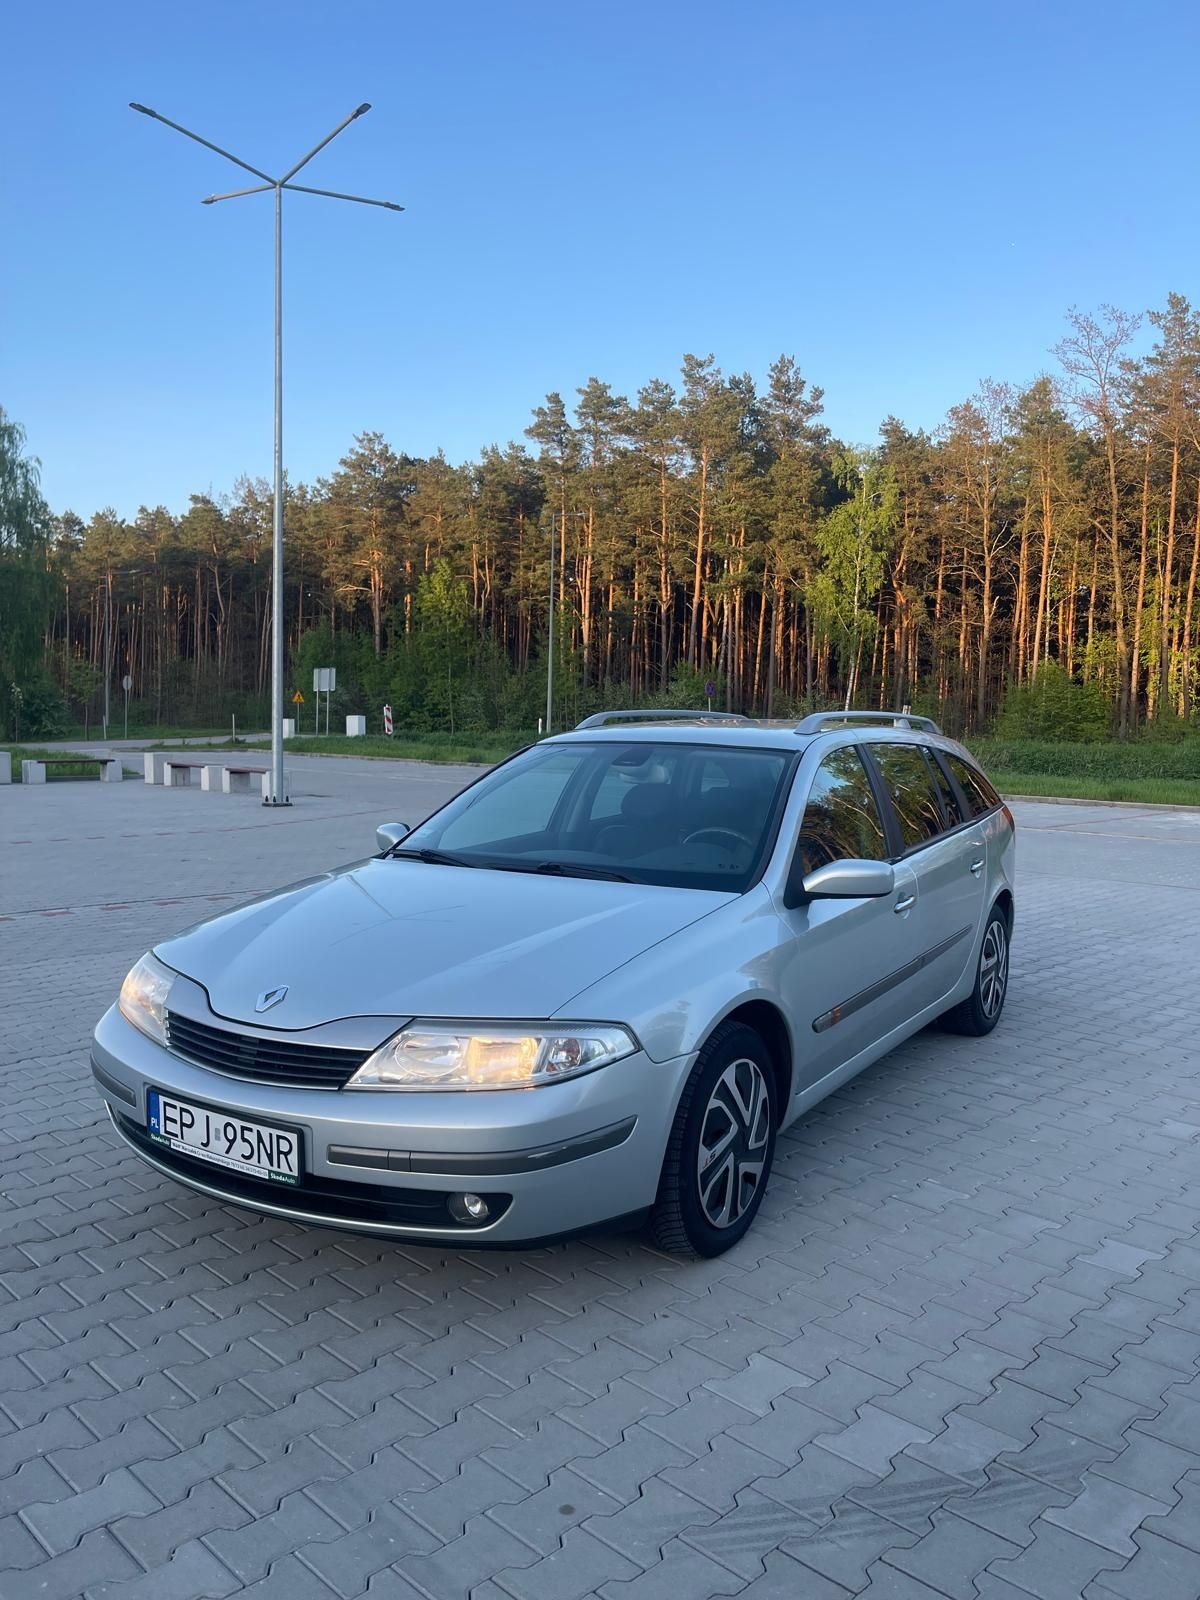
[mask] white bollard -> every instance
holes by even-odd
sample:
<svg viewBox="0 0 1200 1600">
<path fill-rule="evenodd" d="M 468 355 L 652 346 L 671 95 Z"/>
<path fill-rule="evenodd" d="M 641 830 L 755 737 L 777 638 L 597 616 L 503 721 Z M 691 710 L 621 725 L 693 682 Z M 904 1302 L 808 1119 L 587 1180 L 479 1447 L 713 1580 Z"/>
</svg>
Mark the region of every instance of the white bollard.
<svg viewBox="0 0 1200 1600">
<path fill-rule="evenodd" d="M 30 759 L 22 759 L 22 784 L 46 784 L 46 770 L 42 761 Z"/>
<path fill-rule="evenodd" d="M 169 758 L 168 754 L 164 752 L 149 752 L 144 752 L 144 777 L 146 783 L 156 785 L 163 783 L 163 766 Z"/>
<path fill-rule="evenodd" d="M 346 737 L 366 736 L 366 719 L 365 715 L 346 716 Z"/>
<path fill-rule="evenodd" d="M 102 762 L 100 770 L 100 778 L 102 782 L 115 782 L 124 781 L 123 758 L 118 758 Z"/>
<path fill-rule="evenodd" d="M 225 769 L 223 763 L 208 763 L 201 769 L 201 790 L 207 792 L 221 792 L 223 786 L 222 780 Z"/>
<path fill-rule="evenodd" d="M 0 750 L 0 785 L 11 784 L 12 776 L 11 756 L 9 751 Z"/>
<path fill-rule="evenodd" d="M 296 731 L 296 720 L 293 718 L 284 718 L 282 721 L 282 737 L 285 739 L 295 737 Z"/>
</svg>

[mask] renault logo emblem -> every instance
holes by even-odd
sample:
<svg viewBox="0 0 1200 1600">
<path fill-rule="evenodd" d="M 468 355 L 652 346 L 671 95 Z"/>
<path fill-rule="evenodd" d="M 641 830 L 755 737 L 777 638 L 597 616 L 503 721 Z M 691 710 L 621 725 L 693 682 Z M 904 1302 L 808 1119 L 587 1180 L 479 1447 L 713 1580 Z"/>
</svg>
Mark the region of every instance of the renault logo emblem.
<svg viewBox="0 0 1200 1600">
<path fill-rule="evenodd" d="M 288 992 L 288 985 L 281 985 L 264 991 L 259 995 L 255 1007 L 256 1012 L 261 1013 L 270 1009 L 284 1000 Z"/>
</svg>

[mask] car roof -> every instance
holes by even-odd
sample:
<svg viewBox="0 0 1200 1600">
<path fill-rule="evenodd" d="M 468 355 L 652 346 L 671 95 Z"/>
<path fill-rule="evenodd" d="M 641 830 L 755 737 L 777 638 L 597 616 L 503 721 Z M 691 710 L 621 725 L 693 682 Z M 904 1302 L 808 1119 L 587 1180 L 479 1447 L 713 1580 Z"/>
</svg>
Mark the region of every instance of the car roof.
<svg viewBox="0 0 1200 1600">
<path fill-rule="evenodd" d="M 655 722 L 649 713 L 645 719 L 582 727 L 550 737 L 541 743 L 562 744 L 608 742 L 620 743 L 647 742 L 795 752 L 805 750 L 818 741 L 829 744 L 871 741 L 932 744 L 969 756 L 960 743 L 933 729 L 862 720 L 805 731 L 794 720 L 770 719 L 715 720 L 699 714 L 693 719 L 677 716 Z"/>
</svg>

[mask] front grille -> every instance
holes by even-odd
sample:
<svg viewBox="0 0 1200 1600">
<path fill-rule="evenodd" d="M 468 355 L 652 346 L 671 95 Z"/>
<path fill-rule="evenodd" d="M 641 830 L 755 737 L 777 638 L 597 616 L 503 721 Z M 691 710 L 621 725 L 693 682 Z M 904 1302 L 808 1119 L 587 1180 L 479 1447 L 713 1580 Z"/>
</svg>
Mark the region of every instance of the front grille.
<svg viewBox="0 0 1200 1600">
<path fill-rule="evenodd" d="M 274 1083 L 301 1087 L 341 1089 L 371 1054 L 368 1050 L 320 1045 L 231 1031 L 168 1010 L 167 1032 L 170 1049 L 196 1063 L 226 1075 L 253 1082 Z"/>
<path fill-rule="evenodd" d="M 371 1225 L 382 1228 L 421 1228 L 469 1235 L 473 1230 L 470 1224 L 457 1222 L 447 1208 L 451 1191 L 417 1189 L 330 1179 L 306 1171 L 298 1185 L 284 1185 L 222 1168 L 155 1143 L 139 1123 L 121 1113 L 112 1112 L 115 1123 L 128 1142 L 155 1163 L 183 1179 L 202 1183 L 235 1203 L 281 1208 L 314 1222 Z M 489 1223 L 500 1219 L 511 1207 L 512 1194 L 485 1191 L 490 1210 Z"/>
</svg>

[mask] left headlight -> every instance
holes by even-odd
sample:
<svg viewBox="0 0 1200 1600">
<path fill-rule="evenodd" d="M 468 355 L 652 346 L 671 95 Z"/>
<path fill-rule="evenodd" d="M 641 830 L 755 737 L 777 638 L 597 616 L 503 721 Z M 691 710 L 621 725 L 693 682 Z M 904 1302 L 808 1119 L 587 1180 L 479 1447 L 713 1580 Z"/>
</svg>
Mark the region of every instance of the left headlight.
<svg viewBox="0 0 1200 1600">
<path fill-rule="evenodd" d="M 126 1019 L 148 1036 L 160 1044 L 167 1044 L 166 1019 L 167 1000 L 176 974 L 148 953 L 139 960 L 126 976 L 120 992 L 119 1007 Z"/>
<path fill-rule="evenodd" d="M 490 1026 L 470 1024 L 427 1024 L 414 1022 L 376 1050 L 345 1086 L 350 1089 L 463 1090 L 536 1087 L 590 1071 L 634 1053 L 639 1046 L 623 1027 L 606 1024 L 569 1024 L 546 1028 Z"/>
</svg>

